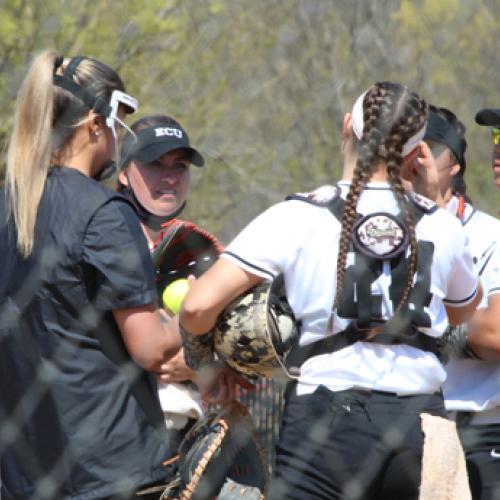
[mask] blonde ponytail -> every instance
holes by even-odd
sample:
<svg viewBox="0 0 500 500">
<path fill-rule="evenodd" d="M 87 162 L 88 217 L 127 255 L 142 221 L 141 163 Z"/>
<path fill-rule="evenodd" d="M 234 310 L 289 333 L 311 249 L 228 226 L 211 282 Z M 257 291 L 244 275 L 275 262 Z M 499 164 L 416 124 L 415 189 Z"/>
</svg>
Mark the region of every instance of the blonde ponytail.
<svg viewBox="0 0 500 500">
<path fill-rule="evenodd" d="M 43 51 L 33 62 L 24 80 L 17 97 L 13 131 L 8 145 L 6 177 L 7 213 L 9 218 L 13 218 L 17 231 L 17 244 L 19 251 L 25 259 L 33 252 L 37 214 L 51 164 L 69 144 L 75 129 L 87 120 L 90 107 L 79 96 L 68 90 L 54 84 L 54 73 L 60 76 L 65 74 L 65 69 L 73 59 L 64 59 L 52 51 Z M 91 58 L 78 57 L 76 65 L 68 78 L 96 98 L 101 98 L 108 102 L 113 90 L 125 91 L 124 86 L 118 74 L 105 64 Z"/>
<path fill-rule="evenodd" d="M 49 169 L 52 150 L 51 137 L 53 120 L 54 98 L 53 74 L 54 64 L 57 56 L 55 52 L 45 51 L 34 60 L 24 80 L 17 97 L 13 129 L 7 152 L 6 187 L 9 217 L 13 217 L 17 230 L 17 239 L 19 251 L 23 257 L 29 256 L 33 249 L 35 225 L 38 209 Z"/>
</svg>

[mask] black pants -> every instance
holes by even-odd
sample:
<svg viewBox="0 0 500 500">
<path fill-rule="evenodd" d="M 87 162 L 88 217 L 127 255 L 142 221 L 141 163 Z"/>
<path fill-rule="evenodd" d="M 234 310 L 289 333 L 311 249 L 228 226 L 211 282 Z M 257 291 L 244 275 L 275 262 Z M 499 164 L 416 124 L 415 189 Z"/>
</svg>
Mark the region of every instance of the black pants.
<svg viewBox="0 0 500 500">
<path fill-rule="evenodd" d="M 466 458 L 467 468 L 472 496 L 474 500 L 500 500 L 500 424 L 490 424 L 488 425 L 467 425 L 458 427 L 460 439 L 465 452 Z"/>
<path fill-rule="evenodd" d="M 374 500 L 391 499 L 406 500 L 417 499 L 421 478 L 421 463 L 423 440 L 420 417 L 421 412 L 446 417 L 441 394 L 398 397 L 392 393 L 351 390 L 332 392 L 321 386 L 313 394 L 300 396 L 291 394 L 286 402 L 280 435 L 276 450 L 276 467 L 267 500 L 302 500 L 325 499 Z"/>
</svg>

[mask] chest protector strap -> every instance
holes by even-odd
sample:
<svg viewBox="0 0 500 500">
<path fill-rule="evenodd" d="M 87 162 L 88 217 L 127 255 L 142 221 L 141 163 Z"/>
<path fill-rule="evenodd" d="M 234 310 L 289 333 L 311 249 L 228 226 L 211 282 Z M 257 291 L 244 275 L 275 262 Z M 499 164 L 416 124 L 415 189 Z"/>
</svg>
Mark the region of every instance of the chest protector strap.
<svg viewBox="0 0 500 500">
<path fill-rule="evenodd" d="M 404 344 L 439 355 L 439 340 L 420 332 L 411 322 L 403 320 L 401 313 L 389 321 L 374 319 L 370 300 L 360 300 L 358 296 L 357 309 L 357 318 L 352 321 L 346 329 L 305 346 L 296 345 L 287 357 L 286 363 L 289 367 L 298 368 L 309 358 L 318 355 L 335 352 L 359 341 L 390 345 L 397 345 Z M 370 263 L 377 259 L 391 260 L 403 253 L 408 243 L 405 225 L 400 213 L 395 216 L 388 214 L 381 213 L 366 217 L 357 214 L 353 231 L 360 234 L 354 234 L 350 245 L 351 251 L 355 251 L 367 265 L 359 272 L 371 272 Z M 363 246 L 362 237 L 386 233 L 393 228 L 397 229 L 398 225 L 404 230 L 394 243 L 395 251 L 386 253 L 378 257 Z M 423 205 L 419 199 L 410 195 L 407 206 L 411 213 L 415 224 L 421 219 L 424 214 L 434 211 L 437 207 Z M 334 217 L 341 221 L 345 202 L 339 194 L 323 205 L 328 208 Z M 393 227 L 385 226 L 376 227 L 376 216 L 381 216 L 384 222 L 394 222 Z M 371 329 L 385 325 L 380 333 L 368 340 L 367 336 Z M 362 227 L 365 220 L 368 231 Z M 310 202 L 309 200 L 302 198 L 303 201 Z"/>
<path fill-rule="evenodd" d="M 383 331 L 370 340 L 366 340 L 367 331 L 358 328 L 356 322 L 352 322 L 346 329 L 333 335 L 330 335 L 320 340 L 307 345 L 296 345 L 292 350 L 286 359 L 286 363 L 290 371 L 296 371 L 305 361 L 311 357 L 338 351 L 359 341 L 366 342 L 389 345 L 399 345 L 404 344 L 439 355 L 439 340 L 433 337 L 423 334 L 414 328 L 409 332 L 395 334 Z"/>
</svg>

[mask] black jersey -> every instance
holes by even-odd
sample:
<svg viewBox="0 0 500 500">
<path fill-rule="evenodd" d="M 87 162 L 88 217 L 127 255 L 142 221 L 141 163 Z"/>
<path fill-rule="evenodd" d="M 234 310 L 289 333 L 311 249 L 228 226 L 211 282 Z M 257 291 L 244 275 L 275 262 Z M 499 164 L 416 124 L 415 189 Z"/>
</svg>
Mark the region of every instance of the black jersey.
<svg viewBox="0 0 500 500">
<path fill-rule="evenodd" d="M 175 449 L 164 429 L 155 426 L 144 408 L 144 397 L 161 418 L 154 377 L 131 361 L 112 313 L 116 309 L 136 307 L 154 302 L 156 298 L 154 275 L 146 242 L 133 209 L 125 199 L 72 168 L 53 167 L 49 174 L 37 216 L 34 251 L 26 260 L 17 252 L 15 228 L 11 220 L 6 220 L 5 191 L 0 191 L 0 251 L 3 261 L 0 271 L 0 398 L 1 423 L 9 422 L 0 435 L 2 500 L 27 498 L 86 499 L 107 497 L 119 492 L 130 491 L 168 475 L 160 463 L 174 454 Z"/>
</svg>

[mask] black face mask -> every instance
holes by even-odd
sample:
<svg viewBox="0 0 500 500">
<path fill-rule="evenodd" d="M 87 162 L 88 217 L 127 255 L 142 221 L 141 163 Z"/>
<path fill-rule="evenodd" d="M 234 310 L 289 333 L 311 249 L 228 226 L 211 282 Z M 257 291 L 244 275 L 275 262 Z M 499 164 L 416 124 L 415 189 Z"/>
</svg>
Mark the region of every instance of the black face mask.
<svg viewBox="0 0 500 500">
<path fill-rule="evenodd" d="M 186 206 L 186 201 L 174 212 L 168 215 L 157 215 L 152 213 L 148 210 L 139 202 L 134 193 L 129 187 L 125 187 L 120 193 L 133 204 L 137 211 L 140 222 L 153 231 L 159 231 L 162 225 L 172 219 L 176 218 Z"/>
<path fill-rule="evenodd" d="M 110 160 L 105 163 L 105 164 L 100 171 L 96 174 L 91 177 L 94 179 L 100 182 L 110 178 L 116 171 L 117 170 L 117 166 L 115 161 L 114 160 Z"/>
</svg>

